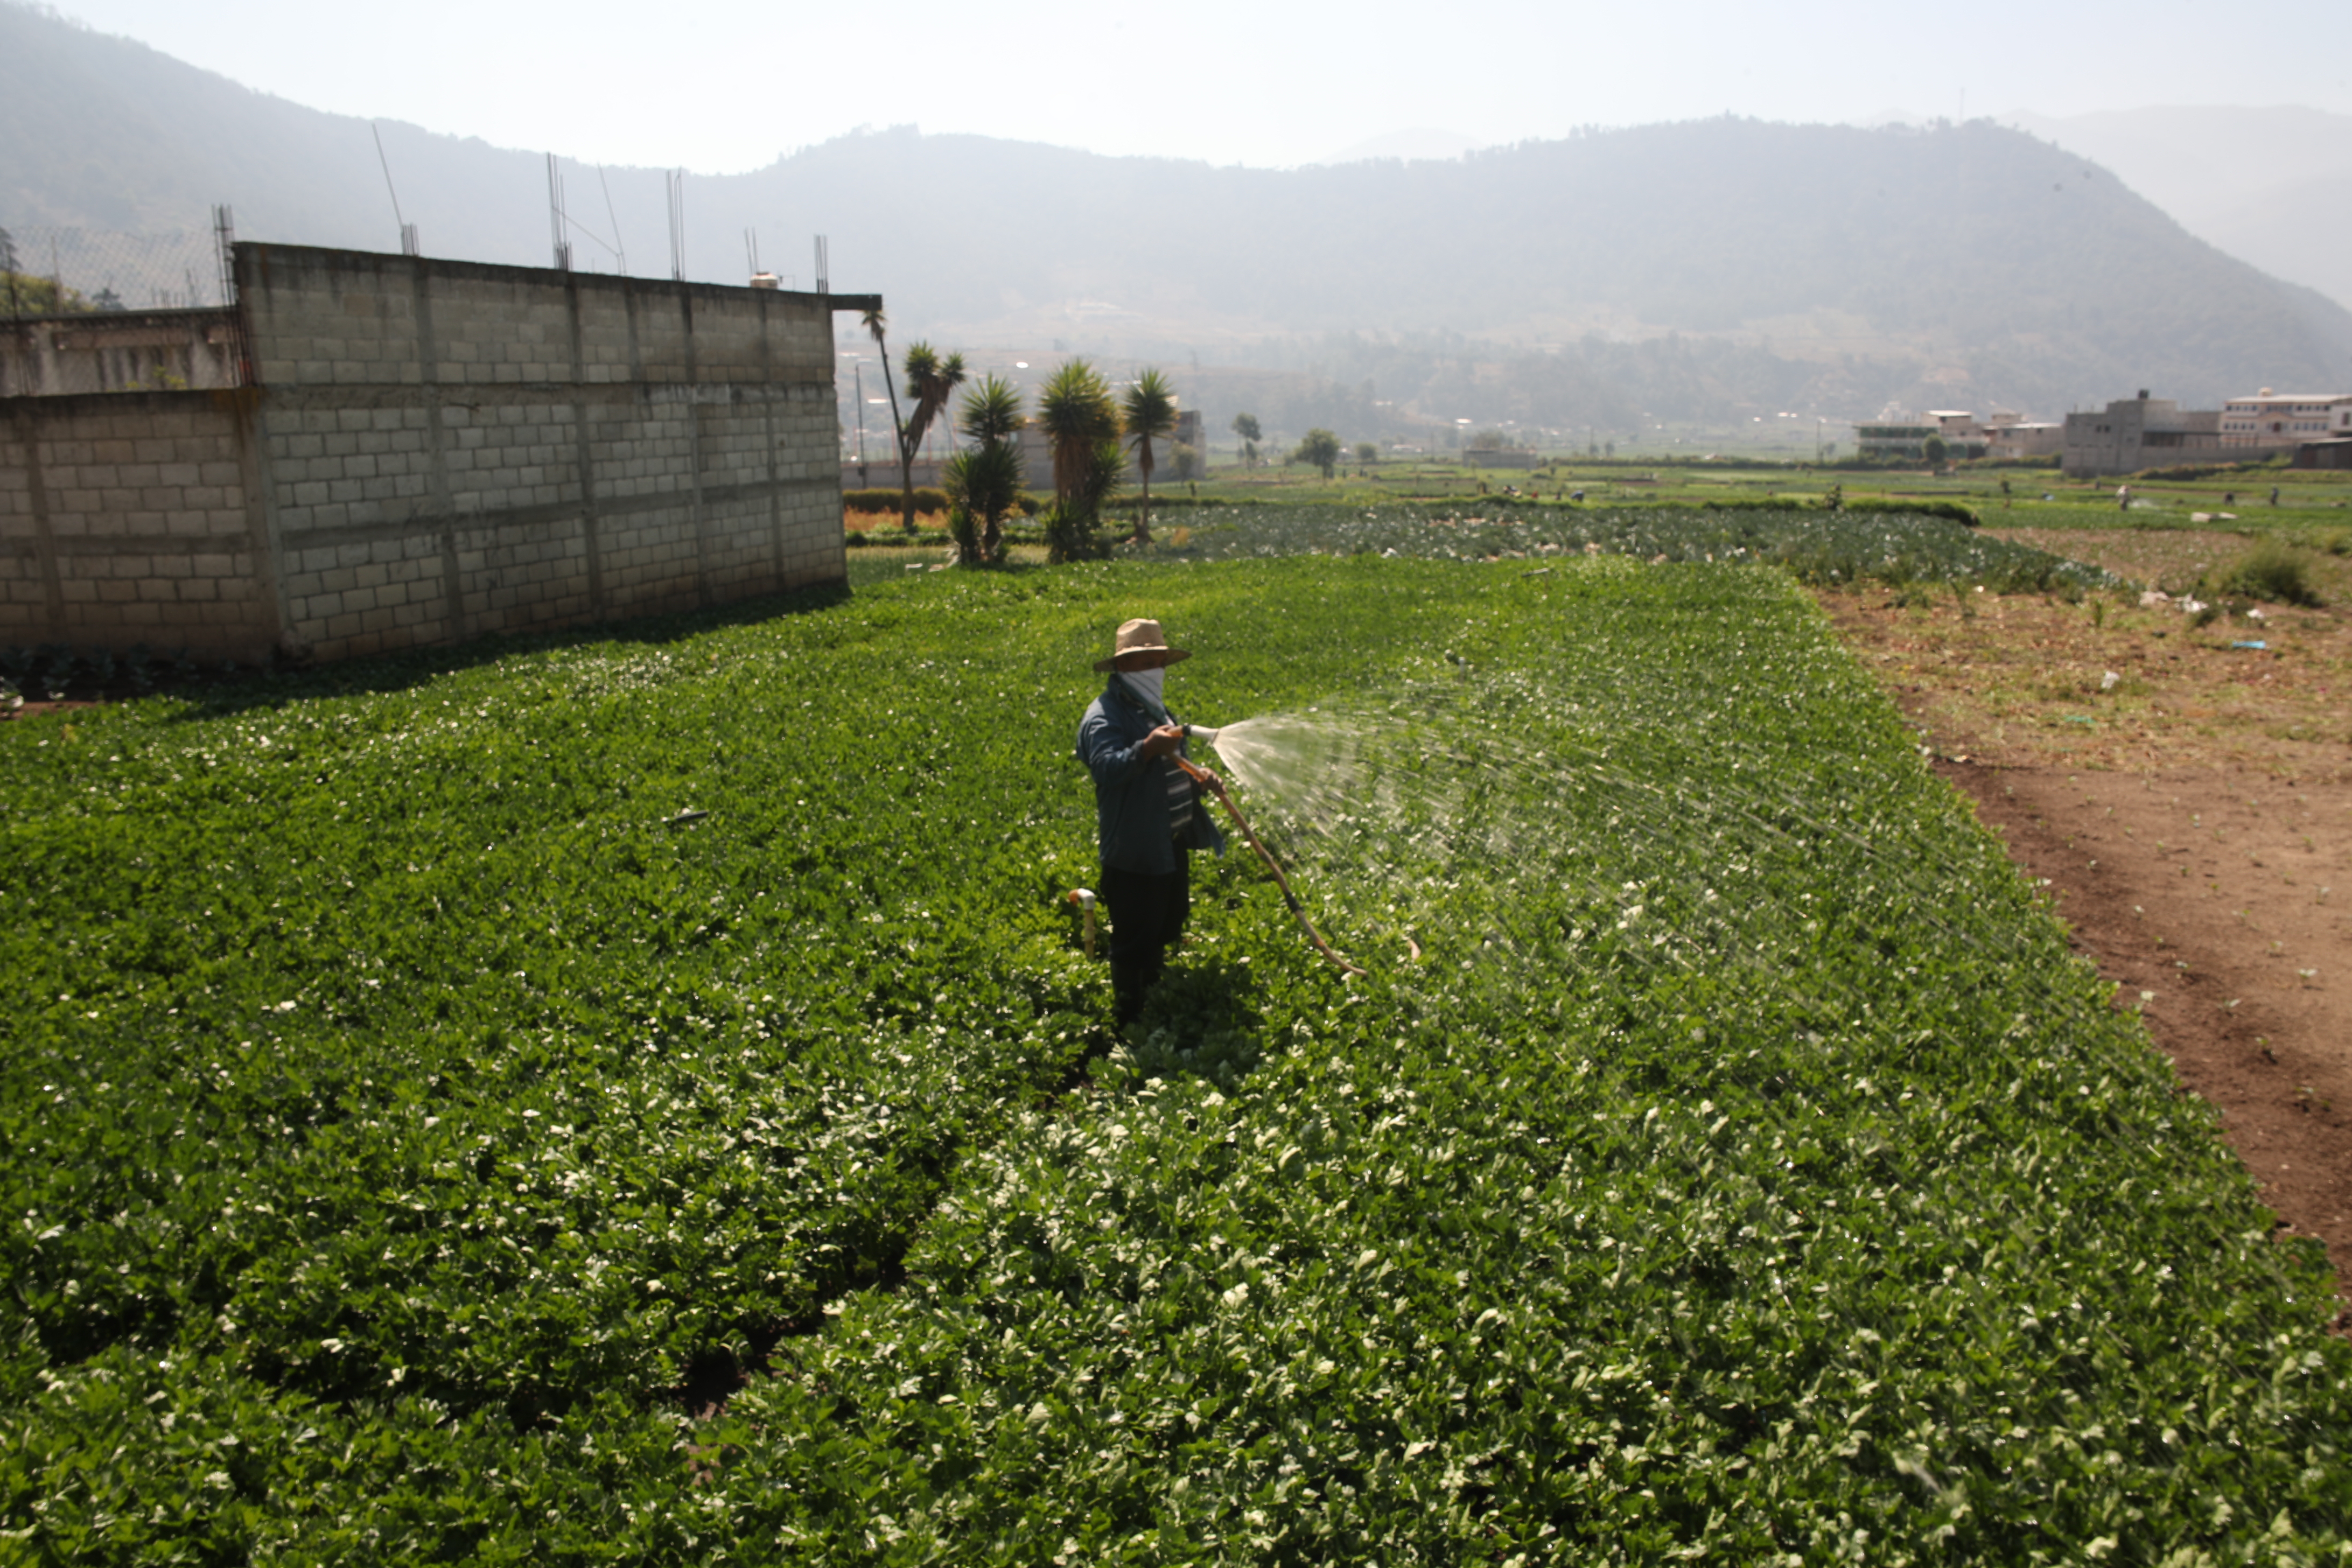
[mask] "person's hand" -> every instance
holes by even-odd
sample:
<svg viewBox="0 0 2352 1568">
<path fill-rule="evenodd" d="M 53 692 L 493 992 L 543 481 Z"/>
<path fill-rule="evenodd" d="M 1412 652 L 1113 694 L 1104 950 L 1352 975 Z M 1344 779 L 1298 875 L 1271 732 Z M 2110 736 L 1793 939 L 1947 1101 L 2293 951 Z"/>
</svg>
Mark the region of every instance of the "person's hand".
<svg viewBox="0 0 2352 1568">
<path fill-rule="evenodd" d="M 1168 724 L 1154 729 L 1142 742 L 1142 750 L 1146 757 L 1156 758 L 1172 754 L 1179 749 L 1184 738 L 1184 732 L 1181 725 Z"/>
<path fill-rule="evenodd" d="M 1202 769 L 1197 782 L 1202 790 L 1212 793 L 1222 793 L 1222 784 L 1218 777 L 1213 771 Z"/>
</svg>

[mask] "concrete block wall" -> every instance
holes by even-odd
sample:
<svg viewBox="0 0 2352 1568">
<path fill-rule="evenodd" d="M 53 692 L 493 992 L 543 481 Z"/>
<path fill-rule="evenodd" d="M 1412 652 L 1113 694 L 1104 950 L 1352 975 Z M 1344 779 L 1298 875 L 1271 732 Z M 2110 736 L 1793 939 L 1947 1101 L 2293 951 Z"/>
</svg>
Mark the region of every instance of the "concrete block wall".
<svg viewBox="0 0 2352 1568">
<path fill-rule="evenodd" d="M 879 301 L 438 261 L 409 257 L 246 244 L 236 249 L 241 328 L 257 385 L 233 393 L 0 400 L 0 642 L 184 646 L 204 655 L 257 660 L 274 649 L 328 658 L 686 608 L 845 578 L 830 314 Z"/>
<path fill-rule="evenodd" d="M 845 577 L 834 426 L 832 310 L 862 307 L 862 297 L 824 297 L 294 247 L 239 246 L 238 289 L 264 401 L 259 437 L 274 538 L 283 555 L 284 640 L 323 658 L 705 605 Z"/>
<path fill-rule="evenodd" d="M 235 311 L 226 308 L 81 312 L 0 321 L 0 397 L 107 392 L 227 388 L 239 384 Z"/>
<path fill-rule="evenodd" d="M 187 650 L 202 657 L 251 658 L 270 647 L 278 631 L 265 542 L 257 527 L 250 486 L 249 394 L 225 391 L 90 395 L 10 399 L 0 416 L 0 645 Z"/>
</svg>

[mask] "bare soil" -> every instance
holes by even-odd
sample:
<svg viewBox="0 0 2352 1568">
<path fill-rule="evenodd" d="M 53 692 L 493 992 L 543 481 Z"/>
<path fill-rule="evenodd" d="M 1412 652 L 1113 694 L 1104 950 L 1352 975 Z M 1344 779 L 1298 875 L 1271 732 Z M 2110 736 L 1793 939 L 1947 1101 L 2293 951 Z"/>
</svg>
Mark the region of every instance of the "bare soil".
<svg viewBox="0 0 2352 1568">
<path fill-rule="evenodd" d="M 2314 557 L 2327 609 L 2266 607 L 2260 619 L 2229 618 L 2199 629 L 2176 607 L 2139 608 L 2136 592 L 2086 602 L 1973 594 L 1906 605 L 1881 593 L 1825 594 L 1821 600 L 1853 648 L 1919 726 L 1937 772 L 1969 795 L 2022 868 L 2049 886 L 2075 945 L 2116 985 L 2116 1005 L 2138 1010 L 2187 1087 L 2221 1109 L 2225 1133 L 2284 1226 L 2322 1239 L 2352 1302 L 2352 1032 L 2344 998 L 2352 967 L 2352 563 Z M 2185 590 L 2247 546 L 2233 535 L 2020 532 L 2023 541 L 2148 582 Z"/>
</svg>

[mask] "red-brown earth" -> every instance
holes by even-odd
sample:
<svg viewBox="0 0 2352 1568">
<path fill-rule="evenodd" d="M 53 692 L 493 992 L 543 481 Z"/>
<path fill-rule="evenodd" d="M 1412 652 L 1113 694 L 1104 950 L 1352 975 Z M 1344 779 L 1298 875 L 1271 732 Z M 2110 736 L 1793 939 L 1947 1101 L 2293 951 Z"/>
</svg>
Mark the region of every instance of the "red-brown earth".
<svg viewBox="0 0 2352 1568">
<path fill-rule="evenodd" d="M 2323 1240 L 2352 1301 L 2352 1037 L 2341 1000 L 2352 963 L 2352 701 L 2351 564 L 2315 553 L 2310 563 L 2328 608 L 2264 607 L 2261 620 L 2230 617 L 2199 628 L 2175 605 L 2140 608 L 2132 594 L 2088 600 L 1975 594 L 1906 604 L 1883 591 L 1823 594 L 1820 599 L 1853 650 L 1920 727 L 1938 773 L 1965 793 L 2021 867 L 2046 883 L 2074 944 L 2116 986 L 2116 1005 L 2137 1009 L 2187 1087 L 2221 1110 L 2223 1130 L 2284 1225 Z M 2184 588 L 2246 547 L 2227 534 L 2020 534 L 2023 540 L 2135 579 Z"/>
</svg>

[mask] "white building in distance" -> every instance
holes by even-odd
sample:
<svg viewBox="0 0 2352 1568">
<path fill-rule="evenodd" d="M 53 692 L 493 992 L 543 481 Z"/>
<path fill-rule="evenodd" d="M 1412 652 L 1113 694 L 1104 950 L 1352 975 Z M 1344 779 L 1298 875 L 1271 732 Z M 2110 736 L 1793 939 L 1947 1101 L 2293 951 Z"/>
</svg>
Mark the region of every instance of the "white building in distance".
<svg viewBox="0 0 2352 1568">
<path fill-rule="evenodd" d="M 1858 452 L 1864 457 L 1899 457 L 1924 460 L 1927 439 L 1940 437 L 1950 458 L 2020 459 L 2059 453 L 2062 445 L 2063 426 L 2055 423 L 2028 421 L 2017 413 L 2002 410 L 1979 420 L 1970 410 L 1929 410 L 1913 420 L 1886 419 L 1855 426 Z"/>
<path fill-rule="evenodd" d="M 2221 412 L 2221 445 L 2232 447 L 2292 446 L 2301 442 L 2326 438 L 2352 437 L 2352 395 L 2277 394 L 2265 386 L 2254 396 L 2230 400 Z"/>
</svg>

